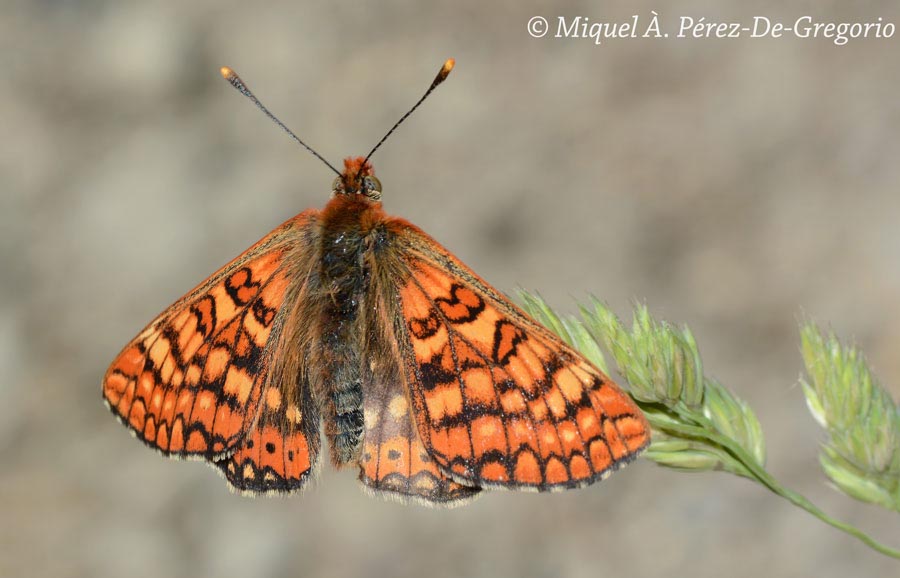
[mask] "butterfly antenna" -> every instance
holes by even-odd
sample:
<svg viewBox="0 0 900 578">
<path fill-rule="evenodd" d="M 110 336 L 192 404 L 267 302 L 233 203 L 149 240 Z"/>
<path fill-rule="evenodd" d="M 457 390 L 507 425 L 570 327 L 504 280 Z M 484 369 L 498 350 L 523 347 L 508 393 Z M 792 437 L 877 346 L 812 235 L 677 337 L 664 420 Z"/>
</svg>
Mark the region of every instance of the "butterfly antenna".
<svg viewBox="0 0 900 578">
<path fill-rule="evenodd" d="M 220 70 L 220 75 L 226 80 L 236 89 L 249 99 L 265 114 L 291 137 L 325 164 L 339 176 L 341 176 L 340 172 L 319 154 L 298 137 L 263 105 L 252 92 L 238 75 L 230 67 L 224 66 Z"/>
<path fill-rule="evenodd" d="M 450 57 L 444 64 L 425 93 L 408 112 L 403 115 L 378 143 L 377 143 L 364 159 L 368 161 L 374 153 L 387 139 L 423 102 L 448 76 L 455 64 L 455 60 Z"/>
</svg>

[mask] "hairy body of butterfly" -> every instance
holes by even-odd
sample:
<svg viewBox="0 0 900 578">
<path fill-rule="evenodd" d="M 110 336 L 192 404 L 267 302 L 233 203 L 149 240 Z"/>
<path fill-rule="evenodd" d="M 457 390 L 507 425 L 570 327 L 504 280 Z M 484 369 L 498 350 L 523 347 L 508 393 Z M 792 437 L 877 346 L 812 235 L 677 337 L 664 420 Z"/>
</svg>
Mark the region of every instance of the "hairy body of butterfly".
<svg viewBox="0 0 900 578">
<path fill-rule="evenodd" d="M 345 160 L 346 171 L 336 182 L 333 198 L 322 211 L 308 210 L 292 218 L 165 311 L 122 351 L 103 379 L 103 394 L 112 410 L 142 441 L 169 456 L 203 458 L 221 470 L 232 487 L 248 493 L 290 492 L 304 487 L 319 460 L 322 421 L 334 466 L 357 464 L 363 485 L 378 493 L 430 503 L 457 504 L 485 488 L 548 490 L 578 487 L 598 480 L 639 454 L 649 443 L 649 426 L 638 408 L 609 378 L 509 301 L 418 228 L 382 212 L 379 186 L 370 165 L 361 158 Z"/>
</svg>

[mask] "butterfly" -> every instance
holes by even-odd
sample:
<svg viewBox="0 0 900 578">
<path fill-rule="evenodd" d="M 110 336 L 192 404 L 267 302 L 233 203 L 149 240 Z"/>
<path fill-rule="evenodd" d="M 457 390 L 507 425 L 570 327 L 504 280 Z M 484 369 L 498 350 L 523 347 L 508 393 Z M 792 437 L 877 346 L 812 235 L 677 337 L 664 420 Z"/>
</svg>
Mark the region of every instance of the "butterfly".
<svg viewBox="0 0 900 578">
<path fill-rule="evenodd" d="M 321 463 L 322 432 L 329 442 L 330 461 L 337 467 L 356 465 L 363 487 L 376 494 L 427 504 L 456 505 L 476 496 L 482 489 L 552 490 L 581 487 L 599 480 L 636 457 L 650 442 L 650 427 L 635 403 L 607 376 L 509 300 L 418 227 L 382 211 L 382 188 L 367 157 L 347 158 L 332 187 L 332 197 L 323 210 L 308 209 L 284 223 L 166 309 L 123 349 L 103 377 L 102 393 L 110 409 L 142 442 L 170 457 L 202 459 L 221 471 L 232 488 L 247 494 L 289 493 L 303 489 Z M 297 141 L 327 163 L 268 112 L 236 74 L 226 67 L 221 74 Z M 452 59 L 445 64 L 424 97 L 389 131 L 388 135 L 450 74 Z"/>
</svg>

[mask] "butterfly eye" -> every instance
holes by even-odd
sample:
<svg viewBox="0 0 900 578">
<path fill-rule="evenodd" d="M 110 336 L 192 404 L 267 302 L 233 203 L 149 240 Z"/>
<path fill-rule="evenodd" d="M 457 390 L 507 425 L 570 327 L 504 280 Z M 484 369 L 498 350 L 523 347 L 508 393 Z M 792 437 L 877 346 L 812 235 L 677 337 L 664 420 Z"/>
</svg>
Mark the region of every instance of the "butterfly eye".
<svg viewBox="0 0 900 578">
<path fill-rule="evenodd" d="M 374 176 L 365 176 L 363 179 L 363 188 L 367 197 L 373 200 L 380 200 L 382 193 L 382 186 L 379 180 Z"/>
<path fill-rule="evenodd" d="M 335 178 L 332 185 L 332 189 L 333 193 L 337 193 L 343 190 L 344 187 L 343 178 L 339 176 Z"/>
</svg>

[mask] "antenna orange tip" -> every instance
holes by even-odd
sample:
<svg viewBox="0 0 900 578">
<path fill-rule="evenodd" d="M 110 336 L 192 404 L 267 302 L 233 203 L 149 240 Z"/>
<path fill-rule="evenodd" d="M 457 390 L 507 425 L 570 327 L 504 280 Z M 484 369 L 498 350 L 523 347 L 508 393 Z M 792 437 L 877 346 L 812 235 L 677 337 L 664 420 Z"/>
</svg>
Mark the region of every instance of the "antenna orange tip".
<svg viewBox="0 0 900 578">
<path fill-rule="evenodd" d="M 446 78 L 455 66 L 455 61 L 453 58 L 449 58 L 443 65 L 437 77 L 442 81 Z"/>
<path fill-rule="evenodd" d="M 229 80 L 236 75 L 230 67 L 226 66 L 222 66 L 220 69 L 220 74 L 224 79 Z"/>
</svg>

